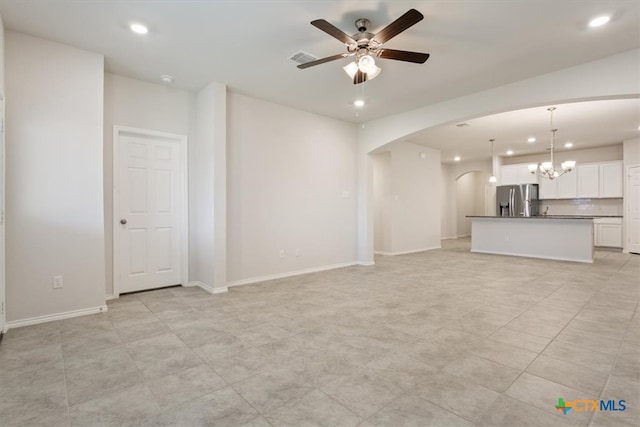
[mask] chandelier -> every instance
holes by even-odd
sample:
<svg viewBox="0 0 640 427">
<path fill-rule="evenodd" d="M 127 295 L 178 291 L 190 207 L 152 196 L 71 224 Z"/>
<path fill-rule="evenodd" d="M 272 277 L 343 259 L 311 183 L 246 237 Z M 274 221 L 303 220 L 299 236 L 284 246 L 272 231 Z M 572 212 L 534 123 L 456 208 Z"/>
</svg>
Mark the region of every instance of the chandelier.
<svg viewBox="0 0 640 427">
<path fill-rule="evenodd" d="M 554 158 L 555 136 L 557 129 L 553 127 L 553 113 L 556 108 L 555 107 L 551 107 L 546 110 L 550 111 L 551 121 L 551 128 L 550 157 L 550 162 L 543 162 L 539 164 L 531 164 L 527 166 L 531 174 L 537 174 L 542 177 L 552 180 L 555 179 L 564 174 L 572 171 L 576 164 L 576 161 L 569 160 L 561 163 L 559 170 L 554 167 Z"/>
</svg>

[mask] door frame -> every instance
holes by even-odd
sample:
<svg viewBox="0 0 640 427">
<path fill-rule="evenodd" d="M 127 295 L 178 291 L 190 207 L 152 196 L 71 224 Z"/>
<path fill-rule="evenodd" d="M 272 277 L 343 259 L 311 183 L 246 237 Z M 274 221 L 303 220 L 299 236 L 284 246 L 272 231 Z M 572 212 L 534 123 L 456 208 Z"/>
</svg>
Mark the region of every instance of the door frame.
<svg viewBox="0 0 640 427">
<path fill-rule="evenodd" d="M 119 223 L 120 212 L 119 193 L 119 149 L 121 136 L 135 136 L 145 138 L 159 138 L 177 144 L 179 149 L 179 158 L 180 172 L 178 177 L 180 192 L 179 202 L 181 206 L 180 212 L 181 216 L 180 226 L 180 261 L 182 286 L 188 286 L 188 276 L 189 257 L 188 248 L 188 138 L 184 135 L 163 132 L 137 128 L 115 125 L 113 129 L 113 210 L 112 214 L 113 232 L 113 263 L 113 297 L 118 298 L 120 294 L 120 270 L 118 260 L 120 259 L 119 246 L 120 242 Z"/>
<path fill-rule="evenodd" d="M 640 168 L 640 164 L 632 164 L 624 168 L 623 191 L 624 198 L 623 199 L 624 208 L 623 210 L 624 214 L 623 227 L 623 253 L 631 253 L 629 245 L 630 244 L 631 214 L 630 186 L 632 175 L 632 169 L 636 168 Z"/>
<path fill-rule="evenodd" d="M 5 259 L 6 255 L 5 246 L 5 240 L 6 236 L 5 232 L 6 212 L 5 200 L 6 186 L 6 162 L 5 139 L 6 124 L 5 119 L 5 100 L 3 91 L 0 88 L 0 187 L 0 277 L 0 340 L 7 327 L 6 315 L 5 270 Z"/>
</svg>

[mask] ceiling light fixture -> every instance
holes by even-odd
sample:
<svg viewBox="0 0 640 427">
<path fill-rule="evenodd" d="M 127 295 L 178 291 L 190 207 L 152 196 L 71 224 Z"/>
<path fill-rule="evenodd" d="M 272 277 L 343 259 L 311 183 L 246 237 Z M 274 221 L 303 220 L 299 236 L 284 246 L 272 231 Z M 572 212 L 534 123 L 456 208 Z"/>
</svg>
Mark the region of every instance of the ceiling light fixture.
<svg viewBox="0 0 640 427">
<path fill-rule="evenodd" d="M 148 29 L 145 25 L 138 23 L 134 23 L 130 25 L 131 32 L 132 31 L 138 34 L 146 34 L 148 33 Z"/>
<path fill-rule="evenodd" d="M 572 171 L 576 164 L 576 161 L 569 160 L 561 163 L 561 170 L 556 170 L 554 166 L 554 156 L 555 134 L 557 129 L 553 127 L 553 113 L 556 108 L 554 106 L 547 109 L 550 113 L 551 119 L 550 118 L 551 127 L 550 156 L 550 161 L 539 164 L 530 164 L 528 168 L 531 174 L 537 174 L 542 177 L 552 180 L 555 179 L 564 174 Z"/>
<path fill-rule="evenodd" d="M 173 76 L 164 74 L 160 76 L 162 82 L 166 84 L 170 84 L 174 81 L 174 77 Z"/>
<path fill-rule="evenodd" d="M 494 169 L 494 165 L 493 167 L 494 161 L 493 162 L 494 154 L 494 143 L 495 139 L 490 139 L 491 145 L 491 153 L 492 169 L 492 173 L 489 179 L 489 182 L 492 183 L 496 183 L 497 180 L 495 176 Z"/>
<path fill-rule="evenodd" d="M 589 22 L 589 27 L 593 28 L 602 26 L 606 24 L 610 21 L 610 17 L 608 16 L 600 16 L 593 19 Z"/>
<path fill-rule="evenodd" d="M 461 160 L 461 157 L 459 156 L 455 156 L 454 158 L 454 162 L 455 161 L 457 162 Z"/>
<path fill-rule="evenodd" d="M 507 150 L 506 154 L 510 156 L 514 154 L 513 150 Z"/>
<path fill-rule="evenodd" d="M 572 148 L 574 144 L 572 142 L 568 142 L 564 144 L 564 147 L 567 148 Z"/>
<path fill-rule="evenodd" d="M 381 69 L 375 65 L 375 61 L 373 57 L 369 53 L 367 49 L 361 49 L 365 52 L 358 52 L 355 61 L 350 63 L 346 66 L 342 68 L 349 76 L 353 81 L 358 72 L 366 74 L 366 80 L 371 80 L 378 76 L 381 71 Z"/>
<path fill-rule="evenodd" d="M 534 137 L 529 137 L 527 140 L 527 142 L 532 143 L 536 142 L 536 138 Z"/>
<path fill-rule="evenodd" d="M 353 102 L 353 105 L 356 107 L 363 107 L 365 103 L 364 100 L 358 99 Z"/>
</svg>

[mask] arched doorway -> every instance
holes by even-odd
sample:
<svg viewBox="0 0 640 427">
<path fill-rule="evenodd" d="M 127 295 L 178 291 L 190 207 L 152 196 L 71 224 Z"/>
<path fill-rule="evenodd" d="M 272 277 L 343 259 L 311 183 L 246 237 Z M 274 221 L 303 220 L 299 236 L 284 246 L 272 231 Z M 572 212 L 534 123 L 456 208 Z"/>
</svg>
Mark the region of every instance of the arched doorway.
<svg viewBox="0 0 640 427">
<path fill-rule="evenodd" d="M 490 174 L 484 171 L 470 171 L 458 176 L 455 180 L 455 221 L 456 237 L 466 237 L 471 235 L 471 220 L 466 216 L 473 215 L 490 215 L 491 205 L 491 193 L 492 186 L 489 182 Z"/>
</svg>

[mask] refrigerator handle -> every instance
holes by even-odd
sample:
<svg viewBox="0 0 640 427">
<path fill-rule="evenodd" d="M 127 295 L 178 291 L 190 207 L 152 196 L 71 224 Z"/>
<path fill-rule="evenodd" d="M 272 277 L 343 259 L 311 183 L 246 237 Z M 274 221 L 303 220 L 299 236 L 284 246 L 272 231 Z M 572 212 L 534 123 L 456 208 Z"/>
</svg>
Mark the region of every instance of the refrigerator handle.
<svg viewBox="0 0 640 427">
<path fill-rule="evenodd" d="M 515 201 L 515 189 L 511 188 L 509 192 L 509 216 L 515 216 L 515 205 L 514 207 Z"/>
</svg>

